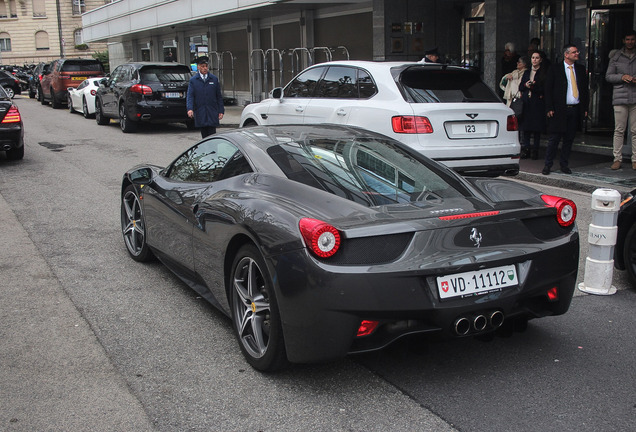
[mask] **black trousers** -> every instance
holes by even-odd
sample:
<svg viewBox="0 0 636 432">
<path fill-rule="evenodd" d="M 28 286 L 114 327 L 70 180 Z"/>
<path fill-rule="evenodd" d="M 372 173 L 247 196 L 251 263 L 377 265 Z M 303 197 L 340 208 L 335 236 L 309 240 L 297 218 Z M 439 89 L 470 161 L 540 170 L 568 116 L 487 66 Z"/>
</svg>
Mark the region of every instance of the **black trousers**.
<svg viewBox="0 0 636 432">
<path fill-rule="evenodd" d="M 560 156 L 560 167 L 568 167 L 569 159 L 579 120 L 579 105 L 575 105 L 566 107 L 566 132 L 562 133 L 554 133 L 549 136 L 545 159 L 545 166 L 552 167 L 554 158 L 556 157 L 557 150 L 561 137 L 563 140 Z"/>
<path fill-rule="evenodd" d="M 205 126 L 201 128 L 201 134 L 202 138 L 204 138 L 210 135 L 212 135 L 216 133 L 216 127 L 210 126 Z"/>
</svg>

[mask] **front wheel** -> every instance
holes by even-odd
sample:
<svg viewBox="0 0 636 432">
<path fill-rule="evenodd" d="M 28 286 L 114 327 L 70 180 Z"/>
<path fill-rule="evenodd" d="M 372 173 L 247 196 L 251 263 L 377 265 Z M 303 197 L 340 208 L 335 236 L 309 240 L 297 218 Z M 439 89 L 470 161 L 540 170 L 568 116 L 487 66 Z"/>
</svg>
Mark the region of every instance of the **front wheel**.
<svg viewBox="0 0 636 432">
<path fill-rule="evenodd" d="M 152 260 L 154 256 L 148 246 L 146 240 L 145 224 L 143 211 L 136 189 L 130 184 L 124 191 L 121 204 L 121 226 L 123 238 L 128 251 L 133 260 L 140 262 L 146 262 Z"/>
<path fill-rule="evenodd" d="M 233 326 L 242 352 L 248 363 L 256 369 L 269 372 L 283 368 L 288 363 L 285 348 L 280 315 L 272 283 L 267 273 L 267 269 L 263 258 L 255 246 L 251 245 L 245 245 L 239 250 L 233 262 L 230 283 L 230 297 Z"/>
<path fill-rule="evenodd" d="M 623 258 L 626 270 L 629 278 L 633 286 L 636 287 L 636 224 L 631 227 L 626 236 L 623 251 Z"/>
</svg>

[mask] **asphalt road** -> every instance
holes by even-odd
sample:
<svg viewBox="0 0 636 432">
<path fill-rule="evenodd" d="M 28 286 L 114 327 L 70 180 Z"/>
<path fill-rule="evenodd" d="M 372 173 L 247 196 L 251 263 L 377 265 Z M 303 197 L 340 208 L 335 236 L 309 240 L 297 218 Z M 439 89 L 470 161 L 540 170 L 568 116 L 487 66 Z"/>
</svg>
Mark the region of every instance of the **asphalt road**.
<svg viewBox="0 0 636 432">
<path fill-rule="evenodd" d="M 486 342 L 469 339 L 442 343 L 404 342 L 380 353 L 351 357 L 335 363 L 295 367 L 283 373 L 264 376 L 245 364 L 232 334 L 230 322 L 158 263 L 145 265 L 130 260 L 121 239 L 119 219 L 119 188 L 122 172 L 137 163 L 150 161 L 163 166 L 199 139 L 199 134 L 179 125 L 145 127 L 135 135 L 122 134 L 115 121 L 108 127 L 18 96 L 16 101 L 25 119 L 27 149 L 24 161 L 10 162 L 0 157 L 0 218 L 4 227 L 0 272 L 0 431 L 62 430 L 67 431 L 211 431 L 436 431 L 631 430 L 636 416 L 636 371 L 633 340 L 635 291 L 627 288 L 624 273 L 614 274 L 619 293 L 608 297 L 577 295 L 568 315 L 533 321 L 526 333 Z M 545 190 L 549 193 L 566 193 L 583 208 L 578 218 L 583 240 L 590 194 Z"/>
</svg>

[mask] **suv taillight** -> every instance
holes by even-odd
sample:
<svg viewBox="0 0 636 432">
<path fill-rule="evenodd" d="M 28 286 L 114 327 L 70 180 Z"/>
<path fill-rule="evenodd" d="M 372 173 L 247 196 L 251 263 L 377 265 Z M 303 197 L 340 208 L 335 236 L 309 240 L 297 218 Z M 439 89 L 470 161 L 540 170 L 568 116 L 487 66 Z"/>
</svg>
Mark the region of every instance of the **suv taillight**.
<svg viewBox="0 0 636 432">
<path fill-rule="evenodd" d="M 152 95 L 153 91 L 151 87 L 145 85 L 139 84 L 134 84 L 129 90 L 133 93 L 137 93 L 145 95 Z"/>
<path fill-rule="evenodd" d="M 518 129 L 518 120 L 516 116 L 514 115 L 509 115 L 507 118 L 507 131 L 517 131 Z"/>
<path fill-rule="evenodd" d="M 2 123 L 19 123 L 21 120 L 21 116 L 17 107 L 15 106 L 11 106 L 11 107 L 5 116 L 2 121 Z"/>
<path fill-rule="evenodd" d="M 396 133 L 419 134 L 424 134 L 433 133 L 433 128 L 428 118 L 421 116 L 395 116 L 391 118 L 393 131 Z"/>
</svg>

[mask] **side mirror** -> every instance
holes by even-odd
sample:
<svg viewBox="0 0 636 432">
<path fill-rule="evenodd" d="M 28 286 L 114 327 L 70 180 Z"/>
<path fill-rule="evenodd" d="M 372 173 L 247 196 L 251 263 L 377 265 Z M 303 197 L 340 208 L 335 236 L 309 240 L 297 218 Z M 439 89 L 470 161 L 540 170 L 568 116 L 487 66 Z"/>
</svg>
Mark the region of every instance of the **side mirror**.
<svg viewBox="0 0 636 432">
<path fill-rule="evenodd" d="M 276 87 L 278 88 L 274 88 L 271 93 L 271 97 L 275 99 L 282 99 L 283 93 L 283 91 L 282 87 Z"/>
<path fill-rule="evenodd" d="M 143 168 L 130 173 L 130 177 L 133 183 L 139 185 L 146 185 L 150 183 L 152 179 L 152 170 L 149 168 Z"/>
<path fill-rule="evenodd" d="M 109 78 L 107 77 L 100 79 L 98 82 L 99 85 L 104 85 L 104 87 L 107 83 Z"/>
</svg>

